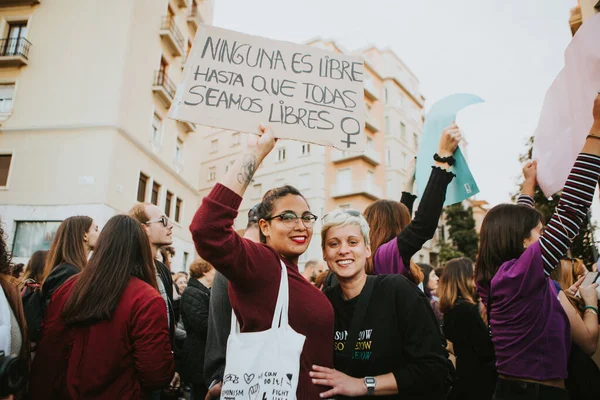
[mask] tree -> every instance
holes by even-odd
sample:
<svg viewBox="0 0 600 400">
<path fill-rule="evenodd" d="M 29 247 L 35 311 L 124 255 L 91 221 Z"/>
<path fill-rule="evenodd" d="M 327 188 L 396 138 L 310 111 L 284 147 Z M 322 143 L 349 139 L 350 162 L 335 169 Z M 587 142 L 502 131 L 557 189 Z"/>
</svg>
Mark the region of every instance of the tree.
<svg viewBox="0 0 600 400">
<path fill-rule="evenodd" d="M 445 208 L 446 223 L 448 226 L 448 230 L 450 239 L 450 243 L 446 242 L 440 249 L 440 259 L 443 261 L 453 258 L 464 256 L 474 260 L 476 256 L 478 247 L 478 236 L 475 229 L 475 221 L 473 217 L 472 207 L 465 208 L 462 203 L 458 203 Z"/>
<path fill-rule="evenodd" d="M 593 233 L 597 227 L 587 219 L 583 223 L 579 234 L 574 240 L 569 252 L 570 257 L 582 259 L 585 264 L 589 266 L 596 262 L 597 258 L 596 250 Z M 534 198 L 534 207 L 542 214 L 544 226 L 548 223 L 557 206 L 560 199 L 560 194 L 555 194 L 547 198 L 543 193 L 539 187 L 536 187 Z M 526 144 L 527 148 L 526 153 L 520 155 L 519 160 L 523 163 L 531 159 L 533 148 L 534 137 L 530 137 Z M 519 183 L 519 192 L 521 191 L 523 183 L 523 178 Z M 518 195 L 518 193 L 513 196 L 514 200 Z M 591 215 L 588 212 L 588 217 Z"/>
</svg>

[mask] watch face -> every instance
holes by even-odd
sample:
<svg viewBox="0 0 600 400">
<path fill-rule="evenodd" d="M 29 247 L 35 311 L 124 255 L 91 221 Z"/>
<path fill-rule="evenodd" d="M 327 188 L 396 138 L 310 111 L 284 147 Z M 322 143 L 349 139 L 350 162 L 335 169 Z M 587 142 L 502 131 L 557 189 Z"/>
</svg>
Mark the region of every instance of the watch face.
<svg viewBox="0 0 600 400">
<path fill-rule="evenodd" d="M 365 383 L 368 385 L 375 385 L 376 381 L 375 382 L 375 378 L 371 377 L 366 377 L 365 379 Z"/>
</svg>

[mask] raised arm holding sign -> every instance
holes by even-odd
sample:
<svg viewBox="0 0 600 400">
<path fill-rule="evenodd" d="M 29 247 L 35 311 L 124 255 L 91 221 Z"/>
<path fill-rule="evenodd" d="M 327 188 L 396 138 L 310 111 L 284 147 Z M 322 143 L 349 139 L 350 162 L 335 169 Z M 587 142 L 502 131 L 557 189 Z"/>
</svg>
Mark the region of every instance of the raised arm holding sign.
<svg viewBox="0 0 600 400">
<path fill-rule="evenodd" d="M 365 147 L 364 122 L 365 116 L 363 76 L 364 66 L 361 58 L 323 50 L 313 47 L 266 39 L 210 26 L 202 25 L 197 32 L 191 52 L 186 64 L 183 81 L 178 87 L 176 96 L 168 115 L 172 118 L 214 127 L 258 134 L 256 127 L 262 122 L 271 126 L 276 137 L 332 146 L 345 151 L 363 151 Z"/>
</svg>

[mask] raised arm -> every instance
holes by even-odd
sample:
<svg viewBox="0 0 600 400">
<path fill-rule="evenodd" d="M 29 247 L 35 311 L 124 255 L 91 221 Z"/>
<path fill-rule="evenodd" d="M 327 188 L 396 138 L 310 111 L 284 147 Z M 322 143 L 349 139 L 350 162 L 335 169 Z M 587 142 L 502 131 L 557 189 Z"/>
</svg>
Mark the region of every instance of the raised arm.
<svg viewBox="0 0 600 400">
<path fill-rule="evenodd" d="M 520 194 L 517 201 L 518 204 L 525 205 L 530 207 L 534 207 L 534 198 L 535 190 L 537 183 L 537 160 L 527 162 L 523 168 L 524 183 Z"/>
<path fill-rule="evenodd" d="M 420 250 L 425 242 L 432 238 L 438 226 L 438 222 L 441 214 L 446 195 L 447 187 L 455 175 L 449 171 L 450 167 L 449 163 L 443 162 L 435 161 L 426 187 L 424 191 L 414 218 L 411 223 L 404 228 L 397 237 L 398 246 L 403 262 L 407 265 L 413 255 Z M 461 134 L 455 123 L 444 130 L 441 136 L 438 149 L 438 155 L 443 158 L 450 157 L 453 155 L 461 139 Z"/>
<path fill-rule="evenodd" d="M 407 175 L 408 177 L 405 183 L 401 196 L 400 202 L 406 206 L 412 218 L 414 201 L 416 200 L 417 196 L 413 193 L 413 189 L 415 180 L 416 168 L 416 156 L 411 161 L 409 166 Z"/>
<path fill-rule="evenodd" d="M 270 274 L 265 274 L 265 259 L 272 258 L 277 261 L 273 264 L 279 268 L 279 261 L 276 253 L 267 247 L 241 238 L 235 231 L 233 227 L 234 220 L 237 216 L 237 211 L 247 187 L 260 164 L 273 147 L 276 141 L 271 130 L 261 127 L 261 135 L 250 135 L 246 149 L 240 154 L 232 167 L 221 182 L 216 185 L 208 196 L 204 198 L 201 206 L 196 213 L 190 226 L 190 230 L 198 253 L 201 257 L 209 262 L 231 282 L 239 286 L 251 289 L 257 276 L 269 279 Z M 263 273 L 257 274 L 259 268 Z"/>
<path fill-rule="evenodd" d="M 547 276 L 557 266 L 579 232 L 582 224 L 586 219 L 588 209 L 591 205 L 596 186 L 600 175 L 600 93 L 595 100 L 593 110 L 594 122 L 581 152 L 577 158 L 567 179 L 558 205 L 539 241 L 541 248 L 545 272 Z"/>
</svg>

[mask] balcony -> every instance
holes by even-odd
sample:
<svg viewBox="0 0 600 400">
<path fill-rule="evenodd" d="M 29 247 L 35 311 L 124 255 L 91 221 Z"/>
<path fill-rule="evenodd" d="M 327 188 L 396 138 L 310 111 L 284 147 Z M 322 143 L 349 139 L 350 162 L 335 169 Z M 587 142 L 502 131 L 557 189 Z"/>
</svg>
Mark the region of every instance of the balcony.
<svg viewBox="0 0 600 400">
<path fill-rule="evenodd" d="M 187 19 L 187 21 L 190 26 L 193 30 L 197 30 L 200 24 L 204 23 L 201 13 L 198 8 L 198 6 L 194 3 L 188 14 Z"/>
<path fill-rule="evenodd" d="M 175 96 L 176 92 L 176 87 L 165 72 L 161 70 L 155 72 L 152 90 L 159 100 L 165 107 L 169 108 Z"/>
<path fill-rule="evenodd" d="M 365 120 L 365 127 L 374 133 L 376 133 L 380 130 L 378 122 L 371 114 L 372 113 L 367 113 Z"/>
<path fill-rule="evenodd" d="M 381 155 L 371 148 L 367 148 L 364 153 L 349 152 L 341 151 L 337 150 L 332 158 L 332 162 L 335 164 L 339 163 L 358 159 L 362 159 L 371 165 L 376 166 L 381 164 Z"/>
<path fill-rule="evenodd" d="M 189 4 L 189 0 L 174 0 L 174 2 L 178 7 L 183 8 L 187 8 Z"/>
<path fill-rule="evenodd" d="M 375 86 L 371 80 L 367 80 L 365 81 L 364 82 L 364 92 L 367 97 L 371 100 L 373 101 L 378 99 L 379 95 L 377 88 Z"/>
<path fill-rule="evenodd" d="M 170 16 L 166 16 L 162 18 L 161 25 L 159 33 L 165 44 L 169 49 L 171 51 L 172 55 L 178 57 L 184 55 L 184 38 L 180 31 L 177 27 L 174 18 Z"/>
<path fill-rule="evenodd" d="M 351 196 L 356 195 L 361 195 L 366 197 L 372 200 L 377 200 L 383 198 L 383 191 L 381 187 L 372 183 L 366 182 L 353 182 L 350 184 L 335 184 L 331 186 L 331 197 L 335 198 L 339 198 Z"/>
<path fill-rule="evenodd" d="M 196 128 L 195 124 L 187 121 L 178 121 L 177 120 L 178 124 L 185 133 L 191 133 L 195 132 Z"/>
<path fill-rule="evenodd" d="M 28 55 L 31 45 L 29 41 L 22 37 L 14 38 L 0 39 L 0 66 L 7 67 L 19 67 L 28 64 Z"/>
<path fill-rule="evenodd" d="M 25 6 L 31 6 L 39 4 L 41 2 L 38 0 L 0 0 L 0 7 L 4 7 Z"/>
</svg>

